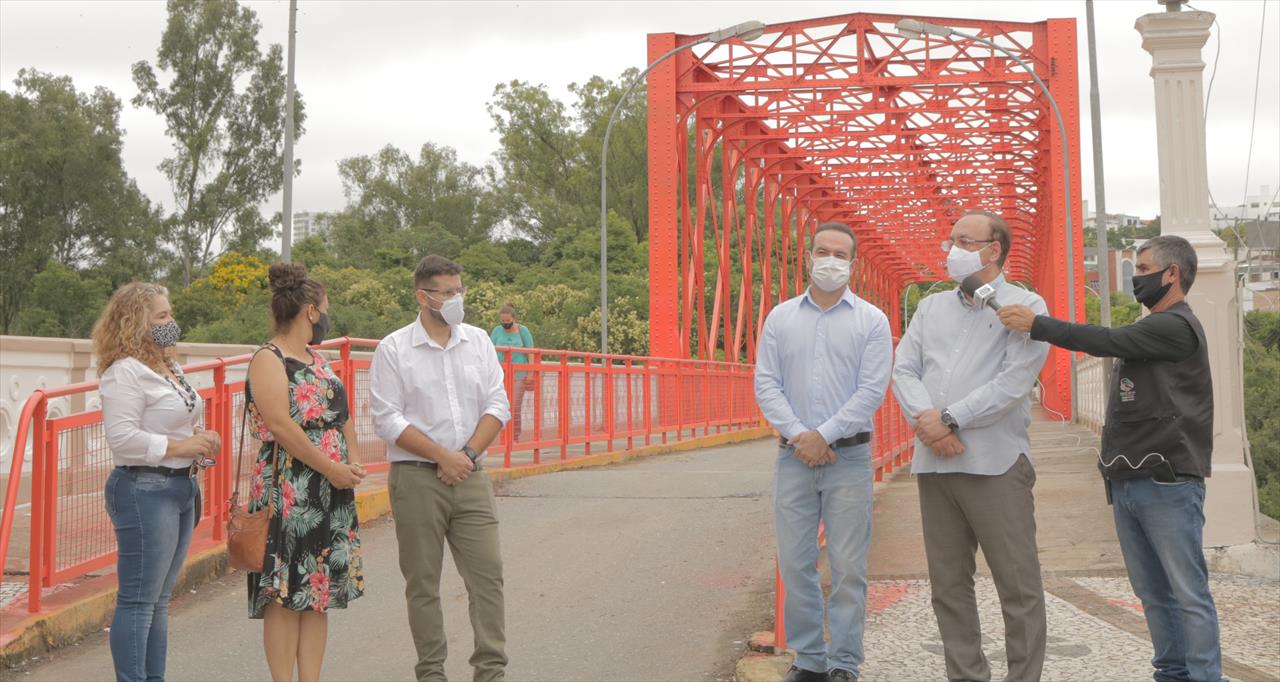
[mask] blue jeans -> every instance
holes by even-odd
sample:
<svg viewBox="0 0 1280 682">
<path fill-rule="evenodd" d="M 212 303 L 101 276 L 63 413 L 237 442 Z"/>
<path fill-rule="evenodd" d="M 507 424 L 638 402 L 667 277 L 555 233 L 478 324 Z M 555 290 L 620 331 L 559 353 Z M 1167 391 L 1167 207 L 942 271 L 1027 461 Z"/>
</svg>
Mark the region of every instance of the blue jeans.
<svg viewBox="0 0 1280 682">
<path fill-rule="evenodd" d="M 138 682 L 164 679 L 167 644 L 168 604 L 189 547 L 193 527 L 196 480 L 184 476 L 172 477 L 154 473 L 128 471 L 116 467 L 108 477 L 105 493 L 106 508 L 115 530 L 118 547 L 118 596 L 109 638 L 116 677 L 119 682 Z"/>
<path fill-rule="evenodd" d="M 796 458 L 792 447 L 781 447 L 776 461 L 774 490 L 775 524 L 780 570 L 786 593 L 784 617 L 789 645 L 797 651 L 795 666 L 819 673 L 840 667 L 857 675 L 864 658 L 863 641 L 867 595 L 867 557 L 871 540 L 872 474 L 869 444 L 838 449 L 836 463 L 811 468 Z M 824 524 L 831 575 L 831 591 L 826 607 L 829 615 L 831 639 L 830 654 L 824 640 L 824 606 L 817 565 L 819 550 L 817 543 L 819 520 Z"/>
<path fill-rule="evenodd" d="M 1166 484 L 1144 479 L 1110 480 L 1116 528 L 1131 586 L 1141 601 L 1154 649 L 1154 679 L 1160 682 L 1184 681 L 1217 682 L 1222 679 L 1218 619 L 1208 583 L 1208 576 L 1202 548 L 1203 512 L 1205 485 L 1201 479 Z"/>
</svg>

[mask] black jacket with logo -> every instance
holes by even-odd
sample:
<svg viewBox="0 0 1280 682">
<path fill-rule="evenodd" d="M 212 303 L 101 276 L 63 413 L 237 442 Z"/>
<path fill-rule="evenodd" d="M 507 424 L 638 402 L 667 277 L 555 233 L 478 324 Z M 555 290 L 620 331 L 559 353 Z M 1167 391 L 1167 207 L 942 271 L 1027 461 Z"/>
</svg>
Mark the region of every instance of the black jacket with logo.
<svg viewBox="0 0 1280 682">
<path fill-rule="evenodd" d="M 1161 460 L 1152 457 L 1136 471 L 1129 467 L 1139 465 L 1149 453 L 1159 453 L 1170 462 L 1176 475 L 1207 477 L 1211 474 L 1213 394 L 1206 340 L 1202 326 L 1186 302 L 1180 302 L 1161 312 L 1153 313 L 1131 325 L 1115 328 L 1073 324 L 1038 315 L 1031 330 L 1031 338 L 1096 356 L 1118 358 L 1113 371 L 1106 418 L 1102 438 L 1102 460 L 1107 463 L 1106 474 L 1118 478 L 1150 475 L 1150 469 Z M 1119 456 L 1129 459 L 1128 466 Z"/>
</svg>

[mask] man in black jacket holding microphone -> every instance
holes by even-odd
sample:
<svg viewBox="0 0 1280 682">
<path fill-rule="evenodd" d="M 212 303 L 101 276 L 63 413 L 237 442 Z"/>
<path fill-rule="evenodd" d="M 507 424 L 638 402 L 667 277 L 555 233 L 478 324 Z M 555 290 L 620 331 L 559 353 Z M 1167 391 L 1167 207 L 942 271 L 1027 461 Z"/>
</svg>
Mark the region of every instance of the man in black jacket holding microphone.
<svg viewBox="0 0 1280 682">
<path fill-rule="evenodd" d="M 1133 282 L 1135 298 L 1152 312 L 1129 326 L 1114 328 L 1074 324 L 1035 313 L 1021 305 L 1003 306 L 998 312 L 1002 323 L 1039 341 L 1096 356 L 1118 358 L 1113 373 L 1099 458 L 1130 583 L 1142 603 L 1153 644 L 1155 680 L 1222 680 L 1218 622 L 1202 548 L 1205 478 L 1210 475 L 1213 438 L 1213 392 L 1205 335 L 1200 322 L 1184 299 L 1196 277 L 1197 255 L 1187 239 L 1173 235 L 1163 235 L 1145 242 L 1139 249 Z"/>
</svg>

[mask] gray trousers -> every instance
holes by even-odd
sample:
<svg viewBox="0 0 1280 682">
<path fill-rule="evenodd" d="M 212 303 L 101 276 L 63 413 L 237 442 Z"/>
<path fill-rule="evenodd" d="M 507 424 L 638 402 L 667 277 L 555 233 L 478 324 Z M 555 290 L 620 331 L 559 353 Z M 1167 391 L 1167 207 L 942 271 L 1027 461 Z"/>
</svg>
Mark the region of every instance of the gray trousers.
<svg viewBox="0 0 1280 682">
<path fill-rule="evenodd" d="M 992 676 L 984 653 L 974 586 L 977 547 L 981 548 L 990 568 L 1002 607 L 1009 680 L 1032 681 L 1041 678 L 1046 642 L 1046 610 L 1035 535 L 1034 502 L 1032 491 L 1037 476 L 1028 459 L 1023 454 L 1006 473 L 996 476 L 954 473 L 917 475 L 917 479 L 933 606 L 941 634 L 948 680 L 987 681 Z"/>
<path fill-rule="evenodd" d="M 470 659 L 476 682 L 491 682 L 503 679 L 506 664 L 502 564 L 492 486 L 486 472 L 473 472 L 464 482 L 450 487 L 439 480 L 435 469 L 411 465 L 392 464 L 388 485 L 399 550 L 399 562 L 404 578 L 410 628 L 418 656 L 415 673 L 417 679 L 444 682 L 447 648 L 440 597 L 440 585 L 444 546 L 447 541 L 469 596 L 469 612 L 476 648 Z"/>
</svg>

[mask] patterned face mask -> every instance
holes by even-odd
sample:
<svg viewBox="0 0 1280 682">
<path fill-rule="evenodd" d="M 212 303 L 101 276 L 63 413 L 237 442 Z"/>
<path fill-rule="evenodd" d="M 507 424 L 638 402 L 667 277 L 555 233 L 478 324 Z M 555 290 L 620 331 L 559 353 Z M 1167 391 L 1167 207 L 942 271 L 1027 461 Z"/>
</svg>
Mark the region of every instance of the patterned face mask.
<svg viewBox="0 0 1280 682">
<path fill-rule="evenodd" d="M 151 329 L 152 337 L 157 346 L 161 348 L 169 348 L 177 345 L 181 331 L 178 324 L 175 320 L 171 320 L 166 323 L 161 325 L 152 325 Z"/>
</svg>

